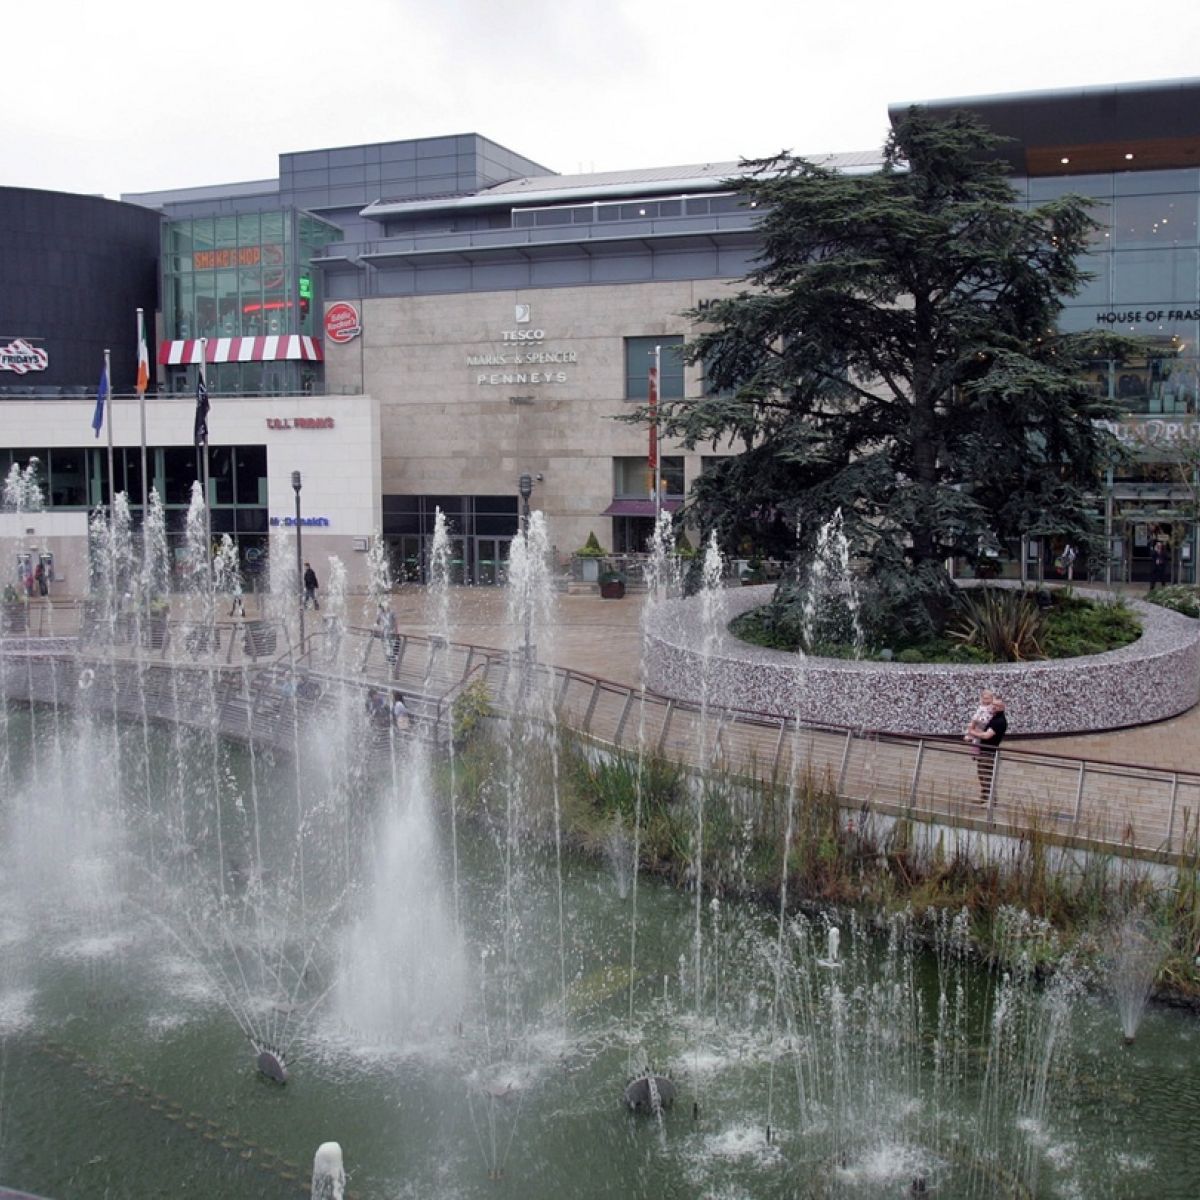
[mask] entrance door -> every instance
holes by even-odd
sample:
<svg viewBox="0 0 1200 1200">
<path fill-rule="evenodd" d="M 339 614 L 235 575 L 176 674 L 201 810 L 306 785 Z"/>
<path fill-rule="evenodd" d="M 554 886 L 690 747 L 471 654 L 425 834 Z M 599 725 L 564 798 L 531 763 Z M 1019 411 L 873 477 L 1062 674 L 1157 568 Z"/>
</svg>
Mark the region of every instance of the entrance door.
<svg viewBox="0 0 1200 1200">
<path fill-rule="evenodd" d="M 509 556 L 512 537 L 490 537 L 480 536 L 475 539 L 475 568 L 474 579 L 476 584 L 482 586 L 500 586 L 507 582 Z"/>
<path fill-rule="evenodd" d="M 393 571 L 398 583 L 418 583 L 424 581 L 424 569 L 423 540 L 420 535 L 402 535 L 394 539 L 389 539 L 391 552 L 390 556 Z"/>
<path fill-rule="evenodd" d="M 1172 556 L 1172 562 L 1167 581 L 1174 580 L 1173 525 L 1163 522 L 1131 520 L 1126 523 L 1127 564 L 1125 578 L 1129 582 L 1148 583 L 1151 577 L 1151 561 L 1152 549 L 1156 541 L 1164 542 Z"/>
<path fill-rule="evenodd" d="M 638 554 L 648 553 L 655 526 L 653 517 L 615 517 L 613 521 L 614 530 L 613 543 L 614 553 Z"/>
</svg>

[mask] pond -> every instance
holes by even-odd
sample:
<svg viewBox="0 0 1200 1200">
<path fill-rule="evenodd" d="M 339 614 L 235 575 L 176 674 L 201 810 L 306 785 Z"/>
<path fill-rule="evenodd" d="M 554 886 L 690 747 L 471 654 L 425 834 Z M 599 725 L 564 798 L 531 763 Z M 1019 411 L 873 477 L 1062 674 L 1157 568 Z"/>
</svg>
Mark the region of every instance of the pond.
<svg viewBox="0 0 1200 1200">
<path fill-rule="evenodd" d="M 1016 966 L 1003 973 L 973 963 L 959 919 L 900 916 L 859 921 L 792 918 L 783 927 L 763 908 L 695 897 L 550 848 L 526 835 L 521 808 L 532 800 L 519 779 L 491 780 L 484 817 L 468 825 L 434 802 L 421 754 L 400 746 L 379 771 L 353 753 L 365 733 L 351 713 L 292 759 L 199 733 L 88 719 L 63 711 L 9 707 L 0 730 L 4 790 L 0 810 L 0 1184 L 52 1197 L 306 1196 L 314 1150 L 328 1139 L 342 1144 L 353 1197 L 811 1197 L 1192 1196 L 1200 1192 L 1195 1018 L 1152 1006 L 1130 1048 L 1123 1045 L 1115 1006 L 1064 975 L 1043 984 L 1032 969 L 1050 934 L 1021 913 L 1005 914 Z M 675 1104 L 657 1113 L 630 1112 L 623 1090 L 648 1068 L 675 1088 Z M 254 1069 L 263 1046 L 287 1066 L 283 1086 Z"/>
</svg>

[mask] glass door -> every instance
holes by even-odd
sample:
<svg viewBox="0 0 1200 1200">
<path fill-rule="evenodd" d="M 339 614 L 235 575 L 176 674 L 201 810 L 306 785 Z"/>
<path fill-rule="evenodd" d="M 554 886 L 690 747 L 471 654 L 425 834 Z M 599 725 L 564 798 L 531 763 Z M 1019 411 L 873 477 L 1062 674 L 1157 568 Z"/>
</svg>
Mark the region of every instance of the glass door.
<svg viewBox="0 0 1200 1200">
<path fill-rule="evenodd" d="M 482 586 L 502 586 L 507 580 L 509 555 L 512 541 L 511 537 L 494 537 L 480 536 L 475 539 L 475 584 Z"/>
<path fill-rule="evenodd" d="M 395 538 L 388 539 L 390 564 L 397 583 L 419 583 L 424 581 L 424 559 L 421 535 L 402 535 Z"/>
</svg>

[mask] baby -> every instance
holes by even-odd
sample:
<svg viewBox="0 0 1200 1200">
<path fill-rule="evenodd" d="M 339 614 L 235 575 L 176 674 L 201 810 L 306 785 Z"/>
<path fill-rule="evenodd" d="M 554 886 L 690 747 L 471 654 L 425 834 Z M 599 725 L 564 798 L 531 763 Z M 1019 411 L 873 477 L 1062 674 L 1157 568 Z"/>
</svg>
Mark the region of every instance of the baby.
<svg viewBox="0 0 1200 1200">
<path fill-rule="evenodd" d="M 973 711 L 963 740 L 977 747 L 980 743 L 981 737 L 993 713 L 994 693 L 989 689 L 984 689 L 981 693 L 979 706 Z"/>
</svg>

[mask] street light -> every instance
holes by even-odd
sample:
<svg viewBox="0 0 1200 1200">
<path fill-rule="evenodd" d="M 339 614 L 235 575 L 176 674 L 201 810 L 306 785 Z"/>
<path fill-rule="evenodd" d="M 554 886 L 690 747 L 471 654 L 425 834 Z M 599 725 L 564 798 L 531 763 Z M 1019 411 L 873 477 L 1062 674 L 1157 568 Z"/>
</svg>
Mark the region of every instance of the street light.
<svg viewBox="0 0 1200 1200">
<path fill-rule="evenodd" d="M 527 533 L 530 514 L 530 500 L 534 481 L 529 473 L 522 473 L 518 481 L 518 488 L 522 503 L 521 525 L 523 533 Z"/>
<path fill-rule="evenodd" d="M 295 494 L 295 521 L 297 574 L 300 600 L 299 617 L 300 643 L 301 654 L 303 654 L 305 638 L 304 593 L 304 581 L 301 524 L 301 491 L 302 483 L 300 471 L 294 470 L 291 474 L 291 485 Z"/>
<path fill-rule="evenodd" d="M 525 561 L 523 606 L 524 614 L 524 661 L 527 667 L 531 660 L 531 597 L 530 593 L 531 575 L 531 565 L 529 535 L 530 513 L 530 499 L 533 487 L 533 480 L 530 474 L 522 473 L 518 480 L 518 489 L 522 504 L 520 523 L 521 532 L 524 542 Z"/>
</svg>

